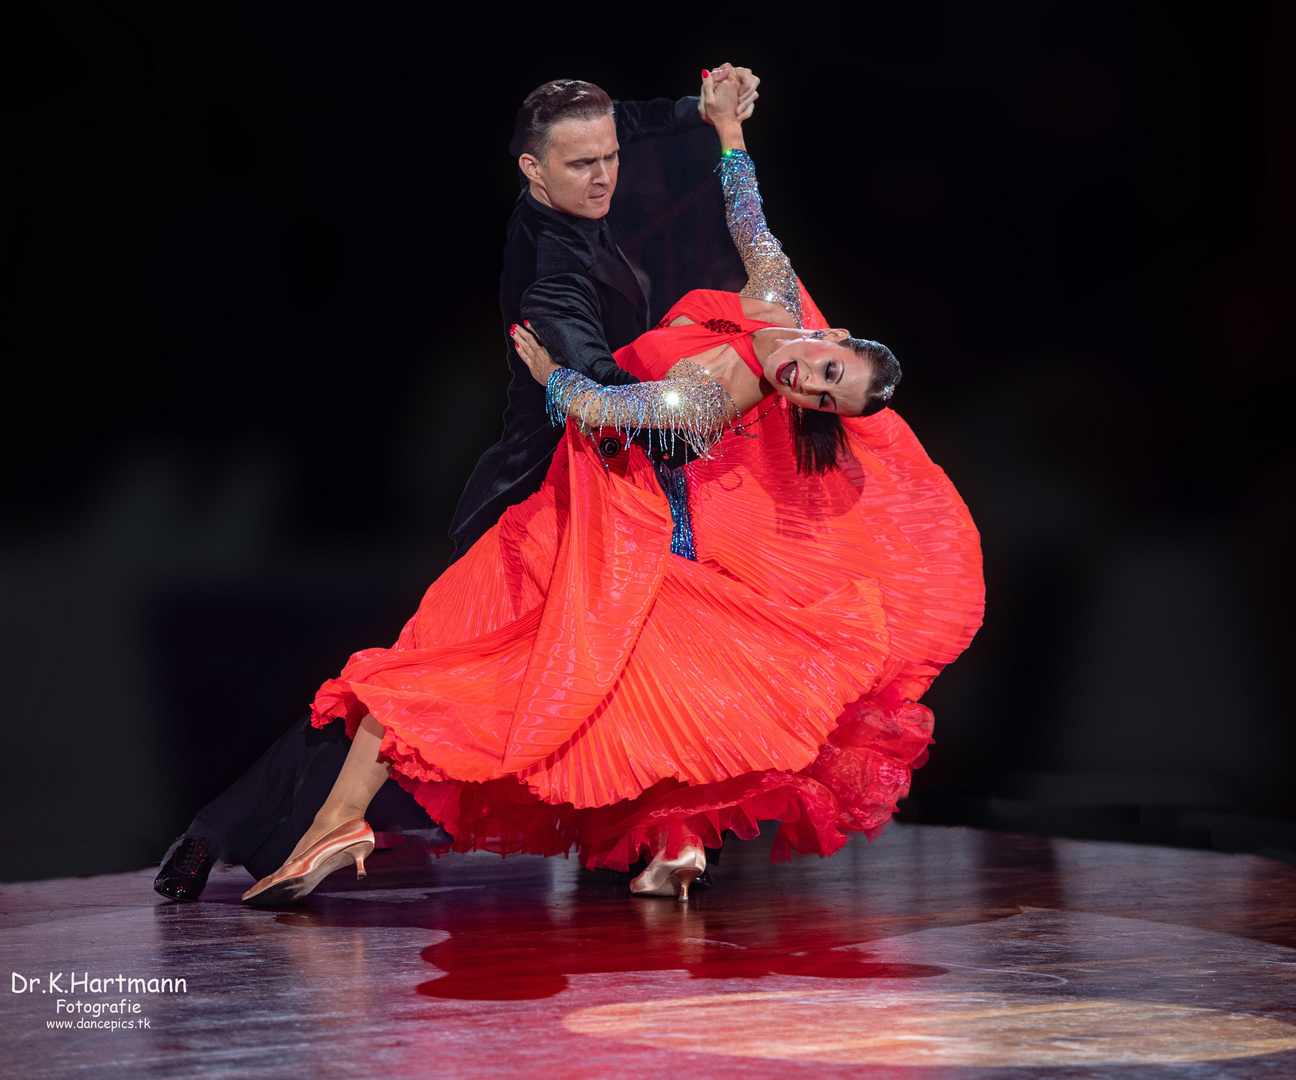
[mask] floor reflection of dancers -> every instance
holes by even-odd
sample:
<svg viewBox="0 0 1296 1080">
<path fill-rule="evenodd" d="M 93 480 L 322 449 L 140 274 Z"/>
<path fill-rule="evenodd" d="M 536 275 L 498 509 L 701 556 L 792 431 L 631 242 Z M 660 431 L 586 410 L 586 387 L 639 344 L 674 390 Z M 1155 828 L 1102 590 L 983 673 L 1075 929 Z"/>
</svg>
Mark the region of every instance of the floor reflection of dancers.
<svg viewBox="0 0 1296 1080">
<path fill-rule="evenodd" d="M 315 697 L 315 719 L 345 718 L 354 743 L 332 793 L 286 864 L 244 895 L 250 904 L 288 904 L 351 859 L 362 869 L 373 838 L 363 818 L 370 797 L 393 772 L 463 849 L 556 854 L 579 844 L 586 865 L 625 869 L 645 848 L 653 859 L 631 891 L 682 897 L 724 829 L 750 837 L 761 820 L 779 820 L 774 856 L 833 852 L 851 831 L 880 832 L 930 743 L 931 713 L 916 702 L 939 670 L 963 651 L 979 623 L 983 598 L 978 536 L 956 492 L 888 404 L 900 372 L 886 347 L 828 327 L 765 226 L 732 86 L 708 80 L 705 90 L 725 151 L 721 169 L 730 228 L 749 273 L 743 294 L 694 291 L 615 359 L 644 382 L 607 389 L 557 365 L 523 327 L 516 331 L 520 351 L 568 426 L 541 491 L 513 509 L 432 586 L 393 648 L 361 651 Z M 703 456 L 679 470 L 656 469 L 638 441 L 685 442 Z"/>
</svg>

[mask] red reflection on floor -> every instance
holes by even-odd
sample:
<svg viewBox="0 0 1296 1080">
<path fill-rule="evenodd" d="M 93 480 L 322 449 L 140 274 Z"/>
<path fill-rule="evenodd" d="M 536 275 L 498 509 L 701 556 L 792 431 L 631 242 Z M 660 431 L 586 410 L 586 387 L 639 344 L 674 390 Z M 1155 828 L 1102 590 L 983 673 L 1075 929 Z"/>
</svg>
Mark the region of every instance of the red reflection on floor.
<svg viewBox="0 0 1296 1080">
<path fill-rule="evenodd" d="M 452 936 L 422 951 L 422 958 L 446 974 L 418 986 L 419 994 L 462 1000 L 518 1000 L 551 997 L 567 987 L 570 975 L 685 970 L 695 979 L 758 979 L 771 974 L 840 979 L 920 979 L 945 974 L 947 969 L 935 965 L 869 962 L 859 951 L 843 951 L 861 940 L 858 931 L 835 920 L 824 906 L 758 904 L 733 919 L 725 908 L 711 909 L 709 900 L 693 900 L 687 908 L 668 899 L 625 899 L 621 902 L 605 899 L 601 905 L 585 905 L 561 920 L 546 912 L 504 918 L 491 907 L 438 924 Z"/>
</svg>

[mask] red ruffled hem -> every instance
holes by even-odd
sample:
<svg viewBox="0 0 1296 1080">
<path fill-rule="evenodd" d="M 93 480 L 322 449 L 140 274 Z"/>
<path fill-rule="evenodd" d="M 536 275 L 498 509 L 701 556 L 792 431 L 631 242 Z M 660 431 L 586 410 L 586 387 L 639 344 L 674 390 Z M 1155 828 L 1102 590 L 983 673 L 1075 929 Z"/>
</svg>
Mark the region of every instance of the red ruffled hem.
<svg viewBox="0 0 1296 1080">
<path fill-rule="evenodd" d="M 772 852 L 773 861 L 786 861 L 797 855 L 827 856 L 842 848 L 851 833 L 862 832 L 872 840 L 887 826 L 898 800 L 908 792 L 912 769 L 925 762 L 932 725 L 931 712 L 918 703 L 859 701 L 847 709 L 814 763 L 799 772 L 760 771 L 701 786 L 662 780 L 636 798 L 604 807 L 577 809 L 569 803 L 548 804 L 512 776 L 480 783 L 436 778 L 431 771 L 411 776 L 407 761 L 397 778 L 434 820 L 456 839 L 445 851 L 489 851 L 499 854 L 565 855 L 575 846 L 587 867 L 626 870 L 643 855 L 658 852 L 672 858 L 686 841 L 719 848 L 726 830 L 743 840 L 758 836 L 760 821 L 780 821 Z M 347 716 L 349 729 L 360 719 Z"/>
</svg>

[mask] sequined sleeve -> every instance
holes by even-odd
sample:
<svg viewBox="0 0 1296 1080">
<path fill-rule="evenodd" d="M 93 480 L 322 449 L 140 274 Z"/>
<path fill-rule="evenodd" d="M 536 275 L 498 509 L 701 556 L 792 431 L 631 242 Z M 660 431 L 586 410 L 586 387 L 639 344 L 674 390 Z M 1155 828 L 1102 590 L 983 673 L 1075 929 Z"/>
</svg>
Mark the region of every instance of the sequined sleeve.
<svg viewBox="0 0 1296 1080">
<path fill-rule="evenodd" d="M 575 419 L 586 434 L 601 428 L 612 428 L 631 438 L 647 433 L 650 444 L 673 454 L 677 438 L 701 456 L 713 449 L 737 413 L 731 398 L 721 384 L 692 361 L 681 360 L 670 369 L 665 379 L 622 386 L 602 386 L 575 371 L 564 368 L 554 372 L 547 381 L 546 398 L 550 420 L 562 425 L 568 417 Z"/>
<path fill-rule="evenodd" d="M 802 326 L 802 310 L 798 280 L 778 240 L 770 233 L 764 217 L 752 159 L 745 150 L 729 150 L 724 153 L 719 168 L 726 205 L 727 224 L 749 279 L 739 294 L 782 305 L 795 318 L 797 326 Z"/>
</svg>

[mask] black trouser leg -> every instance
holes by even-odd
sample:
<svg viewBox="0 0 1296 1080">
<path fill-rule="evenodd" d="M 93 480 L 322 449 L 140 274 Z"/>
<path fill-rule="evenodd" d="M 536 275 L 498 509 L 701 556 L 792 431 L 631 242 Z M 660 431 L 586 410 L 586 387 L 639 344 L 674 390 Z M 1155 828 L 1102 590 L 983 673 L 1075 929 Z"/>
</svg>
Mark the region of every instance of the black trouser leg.
<svg viewBox="0 0 1296 1080">
<path fill-rule="evenodd" d="M 336 721 L 321 730 L 311 726 L 308 715 L 282 735 L 235 783 L 198 813 L 186 834 L 206 837 L 215 853 L 232 862 L 244 864 L 257 878 L 267 875 L 284 862 L 328 796 L 351 746 L 342 721 Z"/>
</svg>

